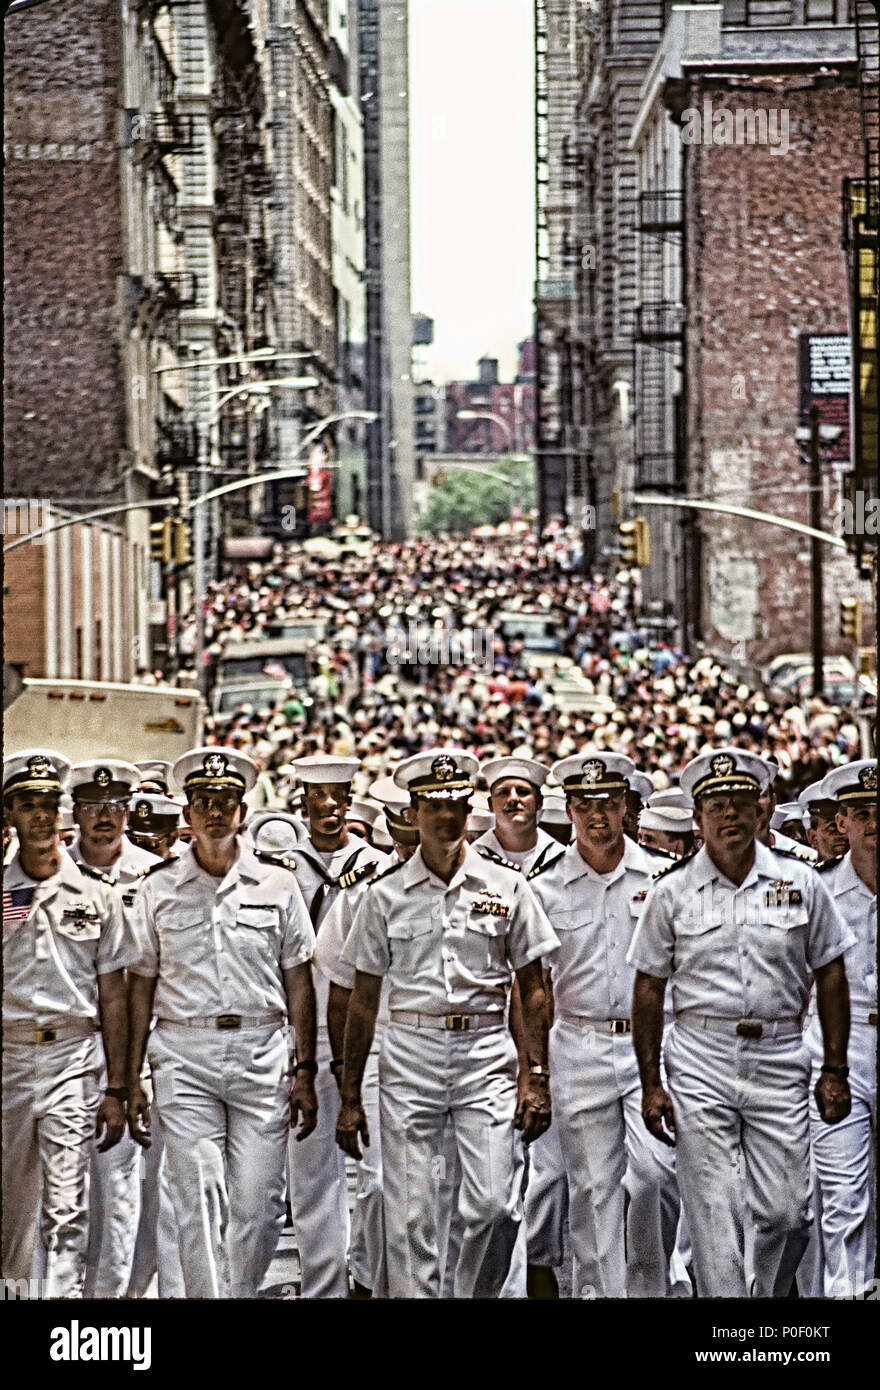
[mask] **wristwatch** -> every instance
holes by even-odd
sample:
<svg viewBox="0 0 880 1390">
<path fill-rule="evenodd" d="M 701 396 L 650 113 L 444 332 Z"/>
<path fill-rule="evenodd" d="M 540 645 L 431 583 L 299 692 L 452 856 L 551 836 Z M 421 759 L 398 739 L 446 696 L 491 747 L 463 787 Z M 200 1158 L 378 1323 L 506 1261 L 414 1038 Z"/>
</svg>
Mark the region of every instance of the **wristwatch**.
<svg viewBox="0 0 880 1390">
<path fill-rule="evenodd" d="M 296 1064 L 294 1068 L 294 1074 L 298 1074 L 301 1070 L 314 1077 L 318 1071 L 318 1064 L 314 1061 L 301 1061 Z"/>
<path fill-rule="evenodd" d="M 529 1076 L 543 1077 L 549 1080 L 550 1072 L 548 1067 L 538 1064 L 529 1065 Z"/>
<path fill-rule="evenodd" d="M 833 1065 L 823 1064 L 820 1069 L 822 1073 L 827 1073 L 843 1079 L 847 1079 L 849 1074 L 849 1067 L 846 1065 Z"/>
<path fill-rule="evenodd" d="M 118 1100 L 124 1103 L 129 1099 L 129 1087 L 106 1087 L 104 1093 L 109 1096 Z"/>
</svg>

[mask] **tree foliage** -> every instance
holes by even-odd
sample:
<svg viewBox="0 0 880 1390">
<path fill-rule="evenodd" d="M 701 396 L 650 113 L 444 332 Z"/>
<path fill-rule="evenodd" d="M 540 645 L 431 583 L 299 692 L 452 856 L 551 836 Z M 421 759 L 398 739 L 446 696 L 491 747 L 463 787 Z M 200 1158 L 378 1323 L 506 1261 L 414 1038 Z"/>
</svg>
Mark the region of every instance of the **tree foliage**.
<svg viewBox="0 0 880 1390">
<path fill-rule="evenodd" d="M 500 480 L 463 468 L 449 469 L 445 481 L 432 487 L 428 505 L 419 522 L 419 530 L 433 534 L 467 535 L 476 527 L 487 525 L 497 526 L 511 517 L 511 494 L 525 512 L 535 507 L 535 487 L 532 465 L 519 464 L 520 488 L 512 488 Z M 516 478 L 517 474 L 511 467 L 493 460 L 492 471 Z"/>
</svg>

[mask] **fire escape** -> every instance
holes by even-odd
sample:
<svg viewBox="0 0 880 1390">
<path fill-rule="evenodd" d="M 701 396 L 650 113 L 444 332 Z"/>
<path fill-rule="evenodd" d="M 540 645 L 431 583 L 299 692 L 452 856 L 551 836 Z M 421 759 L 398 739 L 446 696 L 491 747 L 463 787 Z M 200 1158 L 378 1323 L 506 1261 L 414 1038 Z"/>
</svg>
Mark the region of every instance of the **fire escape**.
<svg viewBox="0 0 880 1390">
<path fill-rule="evenodd" d="M 853 469 L 843 477 L 843 495 L 854 522 L 844 535 L 861 577 L 871 577 L 877 553 L 877 534 L 863 524 L 870 503 L 876 505 L 878 454 L 878 391 L 877 320 L 880 291 L 880 258 L 878 254 L 878 229 L 880 225 L 880 40 L 877 9 L 869 0 L 856 0 L 854 7 L 864 164 L 861 180 L 843 180 L 843 244 L 847 259 L 851 325 L 854 435 L 852 447 Z"/>
<path fill-rule="evenodd" d="M 681 363 L 684 339 L 684 307 L 669 294 L 680 273 L 683 225 L 681 193 L 677 190 L 643 191 L 638 206 L 640 304 L 635 311 L 634 354 L 635 408 L 635 486 L 640 489 L 671 492 L 680 486 L 679 450 L 677 446 L 678 425 L 671 385 L 670 353 Z"/>
</svg>

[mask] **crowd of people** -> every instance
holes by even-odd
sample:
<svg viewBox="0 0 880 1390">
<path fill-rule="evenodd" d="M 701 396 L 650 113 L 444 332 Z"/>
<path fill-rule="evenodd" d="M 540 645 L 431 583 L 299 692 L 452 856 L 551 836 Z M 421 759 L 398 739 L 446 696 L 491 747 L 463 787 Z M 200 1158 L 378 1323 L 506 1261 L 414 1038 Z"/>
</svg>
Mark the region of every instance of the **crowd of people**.
<svg viewBox="0 0 880 1390">
<path fill-rule="evenodd" d="M 4 1040 L 4 1279 L 42 1279 L 45 1297 L 253 1297 L 261 1291 L 286 1218 L 294 1225 L 303 1297 L 557 1297 L 567 1251 L 575 1297 L 862 1296 L 873 1272 L 876 991 L 876 760 L 865 757 L 855 711 L 750 687 L 708 654 L 688 657 L 640 626 L 628 577 L 581 576 L 564 533 L 549 541 L 420 540 L 327 564 L 292 545 L 210 587 L 204 632 L 211 657 L 282 622 L 312 615 L 324 623 L 305 682 L 291 682 L 275 707 L 210 716 L 203 745 L 171 760 L 141 760 L 130 731 L 108 731 L 108 756 L 72 765 L 62 749 L 13 750 L 3 765 L 6 836 Z M 551 651 L 530 648 L 527 617 L 543 613 Z M 349 1211 L 346 1158 L 356 1163 L 356 1200 Z"/>
</svg>

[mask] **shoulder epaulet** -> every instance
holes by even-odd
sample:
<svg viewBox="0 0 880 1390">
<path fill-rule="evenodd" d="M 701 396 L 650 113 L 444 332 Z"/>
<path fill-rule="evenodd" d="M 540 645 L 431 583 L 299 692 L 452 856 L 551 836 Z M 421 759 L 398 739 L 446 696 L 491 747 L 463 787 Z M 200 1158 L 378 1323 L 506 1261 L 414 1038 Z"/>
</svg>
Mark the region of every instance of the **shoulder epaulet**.
<svg viewBox="0 0 880 1390">
<path fill-rule="evenodd" d="M 296 864 L 294 859 L 285 856 L 277 855 L 264 851 L 258 850 L 254 850 L 255 857 L 262 862 L 269 864 L 275 867 L 283 868 L 293 873 L 296 871 Z"/>
<path fill-rule="evenodd" d="M 150 865 L 138 873 L 137 878 L 145 878 L 156 872 L 174 865 L 177 861 L 177 856 L 167 859 L 161 859 L 156 863 Z"/>
<path fill-rule="evenodd" d="M 82 873 L 91 878 L 112 887 L 116 887 L 117 885 L 113 878 L 99 870 L 88 865 L 83 862 L 79 862 L 78 867 Z"/>
<path fill-rule="evenodd" d="M 540 864 L 532 868 L 525 876 L 528 881 L 539 876 L 556 865 L 564 856 L 565 852 L 563 851 L 551 859 Z"/>
<path fill-rule="evenodd" d="M 834 868 L 841 863 L 845 856 L 841 856 L 833 857 L 813 864 L 812 867 L 818 872 L 822 873 L 827 872 Z"/>
<path fill-rule="evenodd" d="M 687 855 L 675 859 L 658 870 L 652 875 L 652 881 L 656 881 L 687 864 L 693 855 Z"/>
<path fill-rule="evenodd" d="M 521 872 L 521 865 L 511 860 L 506 859 L 487 846 L 483 845 L 473 845 L 480 856 L 493 862 L 500 866 L 520 872 Z"/>
<path fill-rule="evenodd" d="M 650 858 L 658 858 L 665 861 L 664 867 L 668 867 L 670 861 L 677 861 L 681 856 L 675 854 L 657 847 L 642 845 L 640 843 L 639 848 Z"/>
<path fill-rule="evenodd" d="M 402 860 L 398 860 L 373 875 L 368 881 L 368 885 L 372 885 L 380 880 L 404 867 L 406 861 Z"/>
<path fill-rule="evenodd" d="M 361 881 L 377 868 L 377 861 L 370 861 L 340 876 L 338 882 L 339 888 L 346 889 L 356 884 Z"/>
<path fill-rule="evenodd" d="M 770 848 L 772 853 L 815 867 L 815 862 L 804 856 L 794 851 L 774 846 Z"/>
</svg>

